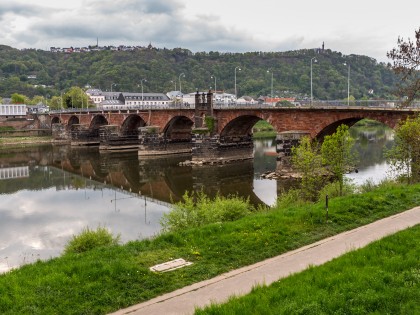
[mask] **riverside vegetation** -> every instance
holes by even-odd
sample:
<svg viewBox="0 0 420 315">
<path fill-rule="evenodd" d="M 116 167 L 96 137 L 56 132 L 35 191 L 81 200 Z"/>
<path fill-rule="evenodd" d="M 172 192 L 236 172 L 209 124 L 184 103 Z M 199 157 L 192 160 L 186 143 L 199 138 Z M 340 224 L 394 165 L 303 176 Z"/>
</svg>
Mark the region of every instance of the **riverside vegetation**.
<svg viewBox="0 0 420 315">
<path fill-rule="evenodd" d="M 325 210 L 323 202 L 296 204 L 295 200 L 286 203 L 287 198 L 271 208 L 252 209 L 246 200 L 241 201 L 247 206 L 240 208 L 247 210 L 230 221 L 222 222 L 223 215 L 214 218 L 215 222 L 198 227 L 184 228 L 177 228 L 176 224 L 167 226 L 167 231 L 151 239 L 130 242 L 124 245 L 115 245 L 115 237 L 107 237 L 109 246 L 102 245 L 83 252 L 67 251 L 60 257 L 23 266 L 0 276 L 0 314 L 102 314 L 140 302 L 148 300 L 156 296 L 237 268 L 263 260 L 338 233 L 414 207 L 420 203 L 420 185 L 407 185 L 385 182 L 376 187 L 369 185 L 360 186 L 359 193 L 330 199 L 328 223 L 325 217 Z M 153 273 L 148 269 L 153 265 L 180 257 L 193 262 L 191 266 L 166 273 Z M 225 198 L 220 198 L 211 204 L 206 200 L 208 210 L 219 209 L 219 202 L 225 202 Z M 189 195 L 185 204 L 190 203 L 193 196 Z M 176 206 L 182 209 L 183 202 Z"/>
</svg>

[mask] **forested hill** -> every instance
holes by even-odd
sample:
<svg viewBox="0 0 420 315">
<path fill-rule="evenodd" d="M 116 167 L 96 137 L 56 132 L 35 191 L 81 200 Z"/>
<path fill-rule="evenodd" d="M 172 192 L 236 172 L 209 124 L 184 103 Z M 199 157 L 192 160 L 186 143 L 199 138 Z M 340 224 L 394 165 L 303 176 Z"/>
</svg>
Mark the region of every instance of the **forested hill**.
<svg viewBox="0 0 420 315">
<path fill-rule="evenodd" d="M 366 56 L 354 55 L 346 55 L 328 50 L 312 49 L 284 52 L 265 52 L 231 53 L 208 52 L 192 53 L 186 49 L 140 49 L 133 51 L 113 51 L 109 50 L 77 53 L 56 53 L 34 49 L 20 50 L 5 46 L 0 46 L 0 97 L 9 97 L 13 93 L 23 94 L 30 97 L 41 95 L 48 97 L 59 94 L 72 86 L 100 88 L 104 90 L 110 90 L 112 84 L 113 90 L 141 92 L 140 82 L 143 78 L 144 92 L 167 92 L 175 89 L 179 90 L 181 84 L 182 92 L 192 92 L 196 90 L 207 90 L 215 85 L 215 77 L 217 90 L 223 90 L 229 93 L 234 93 L 235 69 L 236 73 L 238 96 L 249 95 L 254 97 L 271 94 L 271 82 L 275 96 L 295 96 L 303 98 L 310 96 L 311 58 L 316 57 L 313 61 L 313 94 L 315 99 L 343 99 L 347 97 L 348 77 L 348 65 L 350 65 L 350 94 L 357 99 L 366 98 L 392 98 L 395 90 L 396 77 L 386 65 Z"/>
</svg>

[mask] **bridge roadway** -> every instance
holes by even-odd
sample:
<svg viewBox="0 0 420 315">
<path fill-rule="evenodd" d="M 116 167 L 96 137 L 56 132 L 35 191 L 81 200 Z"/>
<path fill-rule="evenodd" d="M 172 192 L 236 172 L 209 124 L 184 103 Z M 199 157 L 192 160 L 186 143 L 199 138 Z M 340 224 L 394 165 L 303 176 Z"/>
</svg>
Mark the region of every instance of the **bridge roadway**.
<svg viewBox="0 0 420 315">
<path fill-rule="evenodd" d="M 339 125 L 345 124 L 350 126 L 362 119 L 367 118 L 381 122 L 393 129 L 399 121 L 420 112 L 420 106 L 415 106 L 403 108 L 395 107 L 395 102 L 386 102 L 382 101 L 378 103 L 366 103 L 368 106 L 347 106 L 332 102 L 314 103 L 314 106 L 274 107 L 268 104 L 256 105 L 248 105 L 224 106 L 214 105 L 212 111 L 215 122 L 215 133 L 221 137 L 219 139 L 249 136 L 255 123 L 260 120 L 265 120 L 271 124 L 278 133 L 288 131 L 302 131 L 309 134 L 312 138 L 321 137 L 334 132 Z M 159 134 L 163 134 L 168 139 L 184 139 L 189 137 L 194 126 L 197 116 L 194 108 L 183 106 L 169 106 L 165 107 L 145 106 L 129 106 L 118 109 L 82 109 L 49 112 L 50 124 L 62 124 L 67 130 L 71 130 L 73 125 L 84 125 L 91 131 L 98 131 L 102 125 L 116 125 L 121 135 L 137 134 L 138 127 L 151 126 L 158 128 Z M 207 115 L 202 114 L 202 118 Z"/>
</svg>

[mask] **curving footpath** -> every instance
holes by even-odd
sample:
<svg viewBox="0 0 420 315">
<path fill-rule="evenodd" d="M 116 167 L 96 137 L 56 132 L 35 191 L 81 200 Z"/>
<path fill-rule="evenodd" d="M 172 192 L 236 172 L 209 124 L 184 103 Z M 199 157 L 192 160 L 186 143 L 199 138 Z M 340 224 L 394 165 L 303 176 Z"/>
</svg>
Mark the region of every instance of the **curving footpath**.
<svg viewBox="0 0 420 315">
<path fill-rule="evenodd" d="M 193 314 L 196 307 L 204 307 L 212 302 L 221 303 L 227 300 L 231 295 L 244 295 L 250 292 L 253 286 L 260 284 L 270 284 L 293 273 L 301 272 L 309 266 L 320 265 L 352 250 L 363 247 L 374 241 L 407 228 L 420 224 L 420 206 L 412 209 L 352 230 L 333 236 L 284 254 L 223 274 L 212 279 L 206 280 L 163 295 L 111 314 L 116 315 L 130 314 L 129 315 Z"/>
</svg>

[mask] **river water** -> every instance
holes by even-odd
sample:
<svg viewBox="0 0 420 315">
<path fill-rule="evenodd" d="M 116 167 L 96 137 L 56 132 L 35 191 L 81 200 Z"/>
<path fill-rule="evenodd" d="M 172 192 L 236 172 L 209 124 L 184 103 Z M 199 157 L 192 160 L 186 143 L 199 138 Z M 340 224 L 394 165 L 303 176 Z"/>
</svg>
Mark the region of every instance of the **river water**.
<svg viewBox="0 0 420 315">
<path fill-rule="evenodd" d="M 188 156 L 145 159 L 139 159 L 136 153 L 99 153 L 96 148 L 61 146 L 41 146 L 12 150 L 0 150 L 0 273 L 23 264 L 60 255 L 64 246 L 71 237 L 87 227 L 94 229 L 99 226 L 107 227 L 114 235 L 120 234 L 122 242 L 150 237 L 159 233 L 161 216 L 170 209 L 170 204 L 179 200 L 186 191 L 201 190 L 210 195 L 220 194 L 225 196 L 236 194 L 249 198 L 251 203 L 273 205 L 278 195 L 294 183 L 289 181 L 263 179 L 261 175 L 266 172 L 274 171 L 276 167 L 274 140 L 256 140 L 254 144 L 254 160 L 220 166 L 178 166 L 179 162 L 186 160 Z M 358 185 L 369 179 L 377 182 L 386 177 L 387 168 L 383 156 L 383 148 L 392 146 L 393 133 L 388 128 L 361 129 L 352 128 L 352 133 L 358 140 L 356 146 L 360 156 L 359 173 L 348 174 Z"/>
</svg>

